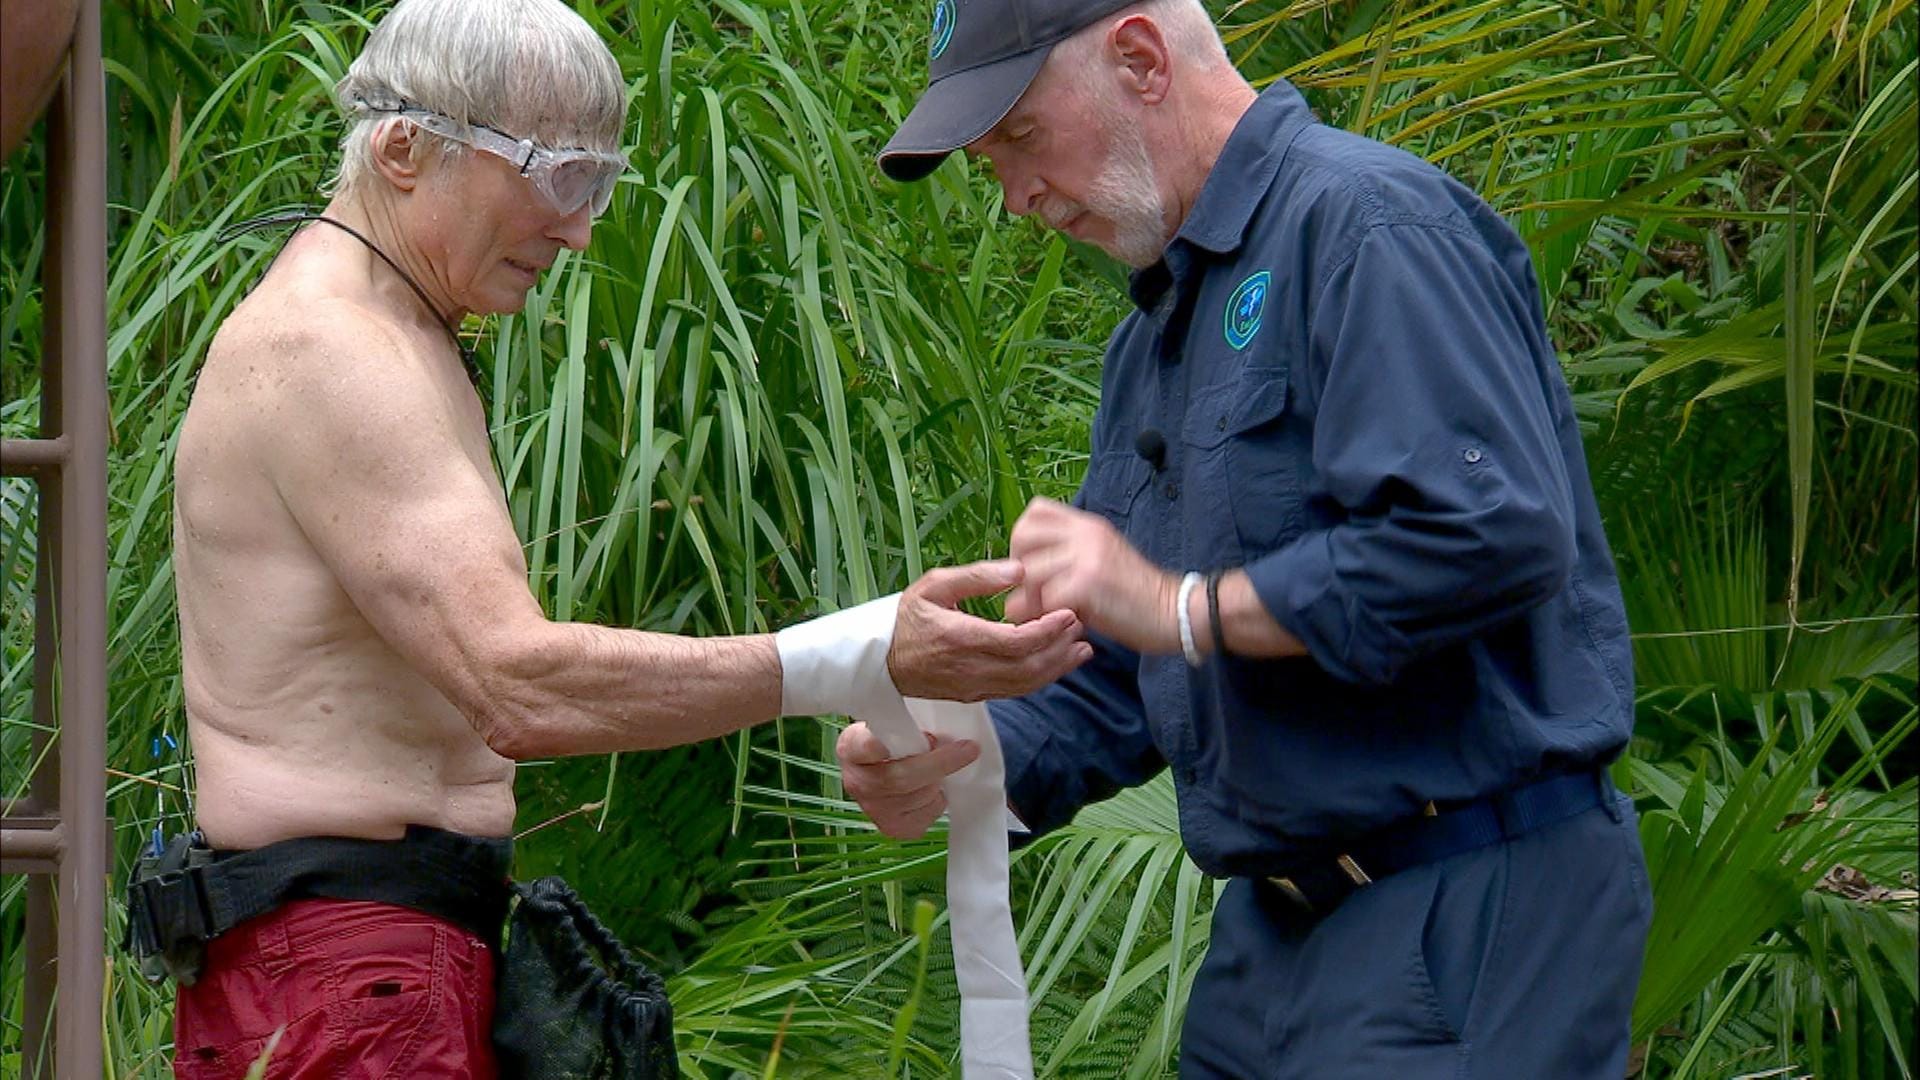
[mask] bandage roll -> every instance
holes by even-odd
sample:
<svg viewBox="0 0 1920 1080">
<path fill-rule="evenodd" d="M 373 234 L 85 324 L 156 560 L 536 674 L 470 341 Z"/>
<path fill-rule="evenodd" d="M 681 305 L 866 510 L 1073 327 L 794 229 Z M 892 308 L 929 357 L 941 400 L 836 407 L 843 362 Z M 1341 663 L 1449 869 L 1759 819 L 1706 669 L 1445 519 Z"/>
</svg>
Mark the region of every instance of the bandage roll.
<svg viewBox="0 0 1920 1080">
<path fill-rule="evenodd" d="M 992 721 L 983 705 L 903 698 L 894 686 L 886 664 L 900 599 L 896 594 L 780 631 L 775 637 L 783 668 L 782 711 L 789 715 L 843 714 L 865 722 L 894 757 L 905 757 L 926 751 L 928 731 L 944 738 L 973 740 L 980 748 L 980 758 L 943 781 L 949 820 L 948 900 L 957 980 L 961 994 L 962 1063 L 965 1080 L 1030 1080 L 1032 1074 L 1026 986 L 1010 913 L 1007 830 L 1018 825 L 1006 807 L 1004 763 Z"/>
</svg>

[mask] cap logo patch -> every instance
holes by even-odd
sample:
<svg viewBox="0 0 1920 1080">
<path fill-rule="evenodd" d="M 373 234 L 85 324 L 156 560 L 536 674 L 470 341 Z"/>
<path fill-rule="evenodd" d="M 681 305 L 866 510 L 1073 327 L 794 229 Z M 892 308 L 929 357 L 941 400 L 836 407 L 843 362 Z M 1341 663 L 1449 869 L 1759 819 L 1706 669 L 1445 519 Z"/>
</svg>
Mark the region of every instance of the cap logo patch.
<svg viewBox="0 0 1920 1080">
<path fill-rule="evenodd" d="M 1270 271 L 1262 270 L 1249 276 L 1237 287 L 1228 300 L 1224 314 L 1224 333 L 1227 343 L 1236 351 L 1244 349 L 1259 331 L 1265 300 L 1270 286 Z"/>
<path fill-rule="evenodd" d="M 938 59 L 946 50 L 951 41 L 957 19 L 953 0 L 936 0 L 933 11 L 929 50 L 929 59 Z"/>
</svg>

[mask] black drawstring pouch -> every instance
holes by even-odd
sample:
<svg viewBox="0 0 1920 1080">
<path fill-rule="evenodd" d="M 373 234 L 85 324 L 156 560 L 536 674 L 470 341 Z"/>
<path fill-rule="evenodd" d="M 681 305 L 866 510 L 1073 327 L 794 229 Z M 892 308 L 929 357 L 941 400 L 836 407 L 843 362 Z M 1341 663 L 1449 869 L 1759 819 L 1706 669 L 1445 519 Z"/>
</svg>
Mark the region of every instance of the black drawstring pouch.
<svg viewBox="0 0 1920 1080">
<path fill-rule="evenodd" d="M 512 886 L 517 899 L 508 922 L 508 939 L 498 967 L 496 1011 L 492 1034 L 501 1076 L 510 1080 L 670 1080 L 679 1076 L 673 1041 L 671 1008 L 661 978 L 633 959 L 616 937 L 597 920 L 563 879 L 550 877 Z"/>
</svg>

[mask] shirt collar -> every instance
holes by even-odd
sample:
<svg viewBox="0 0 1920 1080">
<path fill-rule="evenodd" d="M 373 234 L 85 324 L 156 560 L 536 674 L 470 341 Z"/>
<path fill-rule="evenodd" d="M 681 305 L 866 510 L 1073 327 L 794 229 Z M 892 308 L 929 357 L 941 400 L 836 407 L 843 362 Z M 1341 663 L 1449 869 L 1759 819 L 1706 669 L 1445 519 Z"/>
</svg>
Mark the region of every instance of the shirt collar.
<svg viewBox="0 0 1920 1080">
<path fill-rule="evenodd" d="M 1218 254 L 1230 254 L 1242 245 L 1254 211 L 1272 182 L 1292 142 L 1292 136 L 1314 118 L 1299 90 L 1278 78 L 1254 102 L 1236 124 L 1186 218 L 1158 262 L 1131 274 L 1129 292 L 1137 306 L 1151 312 L 1167 288 L 1183 278 L 1192 260 L 1185 248 L 1194 247 Z"/>
</svg>

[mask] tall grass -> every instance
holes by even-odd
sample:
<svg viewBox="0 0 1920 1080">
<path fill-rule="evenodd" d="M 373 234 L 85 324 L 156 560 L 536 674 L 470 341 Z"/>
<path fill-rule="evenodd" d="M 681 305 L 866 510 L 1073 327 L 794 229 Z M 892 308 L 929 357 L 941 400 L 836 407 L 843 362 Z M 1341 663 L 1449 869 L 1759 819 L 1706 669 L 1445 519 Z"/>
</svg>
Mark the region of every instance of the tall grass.
<svg viewBox="0 0 1920 1080">
<path fill-rule="evenodd" d="M 700 634 L 761 629 L 898 588 L 927 565 L 971 556 L 1005 530 L 1031 489 L 1024 445 L 1005 436 L 1032 415 L 1062 415 L 1058 389 L 1042 404 L 1021 399 L 1050 355 L 1086 370 L 1095 354 L 1079 343 L 1090 298 L 1058 282 L 1063 248 L 1041 257 L 977 229 L 992 204 L 986 189 L 951 174 L 909 215 L 872 181 L 871 136 L 901 92 L 890 73 L 910 70 L 916 50 L 861 4 L 732 4 L 583 8 L 615 45 L 633 88 L 632 173 L 587 252 L 556 265 L 519 316 L 478 323 L 494 440 L 538 596 L 554 616 Z M 365 35 L 367 16 L 309 6 L 110 7 L 106 31 L 116 128 L 109 364 L 114 391 L 111 762 L 120 867 L 156 828 L 178 829 L 191 814 L 191 750 L 183 729 L 168 544 L 172 441 L 208 339 L 278 246 L 274 235 L 219 241 L 223 227 L 254 214 L 315 202 L 336 135 L 326 94 Z M 745 832 L 776 828 L 738 818 L 731 795 L 745 781 L 752 738 L 819 760 L 821 725 L 800 720 L 723 746 L 530 767 L 523 785 L 521 873 L 568 872 L 626 936 L 671 970 L 690 1065 L 728 1070 L 784 1047 L 783 1070 L 843 1068 L 863 1053 L 859 1031 L 825 1010 L 843 962 L 769 961 L 767 950 L 864 923 L 855 914 L 742 909 L 734 881 Z M 0 185 L 0 221 L 5 221 L 7 432 L 26 433 L 36 392 L 37 162 L 26 156 Z M 33 511 L 29 486 L 6 484 L 6 680 L 0 738 L 9 795 L 25 780 Z M 166 996 L 135 984 L 118 966 L 114 1071 L 156 1071 L 164 1063 Z M 18 1048 L 18 949 L 8 948 L 6 1048 Z M 9 942 L 19 941 L 18 881 L 1 893 Z M 888 1013 L 871 1025 L 882 1046 L 894 1036 Z M 933 1061 L 917 1040 L 901 1049 L 906 1061 Z M 1054 305 L 1075 305 L 1065 324 L 1049 318 Z M 1058 385 L 1090 395 L 1087 378 Z"/>
<path fill-rule="evenodd" d="M 1630 599 L 1642 700 L 1635 746 L 1617 777 L 1640 796 L 1659 915 L 1636 1027 L 1649 1074 L 1706 1076 L 1784 1065 L 1823 1075 L 1910 1076 L 1916 982 L 1912 902 L 1858 901 L 1818 887 L 1833 861 L 1897 889 L 1914 873 L 1915 180 L 1915 26 L 1910 0 L 1856 4 L 1254 2 L 1214 8 L 1249 76 L 1295 78 L 1327 119 L 1425 153 L 1509 212 L 1531 243 Z M 1125 310 L 1116 267 L 1098 254 L 1006 219 L 991 182 L 956 159 L 921 186 L 883 182 L 871 161 L 924 78 L 920 10 L 859 0 L 582 1 L 632 86 L 631 172 L 587 251 L 555 264 L 519 316 L 476 322 L 492 436 L 537 596 L 553 616 L 692 633 L 759 630 L 899 587 L 926 566 L 995 553 L 1030 493 L 1069 493 L 1080 475 L 1105 333 Z M 914 1076 L 949 1072 L 957 1043 L 950 955 L 912 914 L 940 889 L 940 838 L 903 846 L 876 837 L 842 798 L 830 763 L 831 721 L 791 720 L 703 748 L 550 763 L 522 770 L 519 874 L 565 873 L 619 932 L 672 975 L 683 1061 L 693 1075 L 870 1075 L 885 1061 Z M 120 874 L 151 831 L 186 821 L 194 784 L 182 717 L 169 548 L 172 442 L 208 338 L 272 255 L 276 236 L 217 239 L 227 223 L 316 200 L 338 133 L 326 94 L 364 37 L 370 13 L 319 3 L 111 0 L 105 19 L 112 115 L 111 803 Z M 1015 897 L 1035 1004 L 1036 1059 L 1049 1076 L 1157 1076 L 1168 1071 L 1216 889 L 1182 856 L 1165 783 L 1129 792 L 1018 854 Z M 27 151 L 0 178 L 0 430 L 28 435 L 37 409 L 39 160 Z M 28 756 L 33 490 L 0 483 L 0 787 L 17 794 Z M 106 1018 L 113 1075 L 165 1075 L 170 1001 L 117 959 Z M 0 884 L 0 1073 L 20 1046 L 20 879 Z"/>
</svg>

